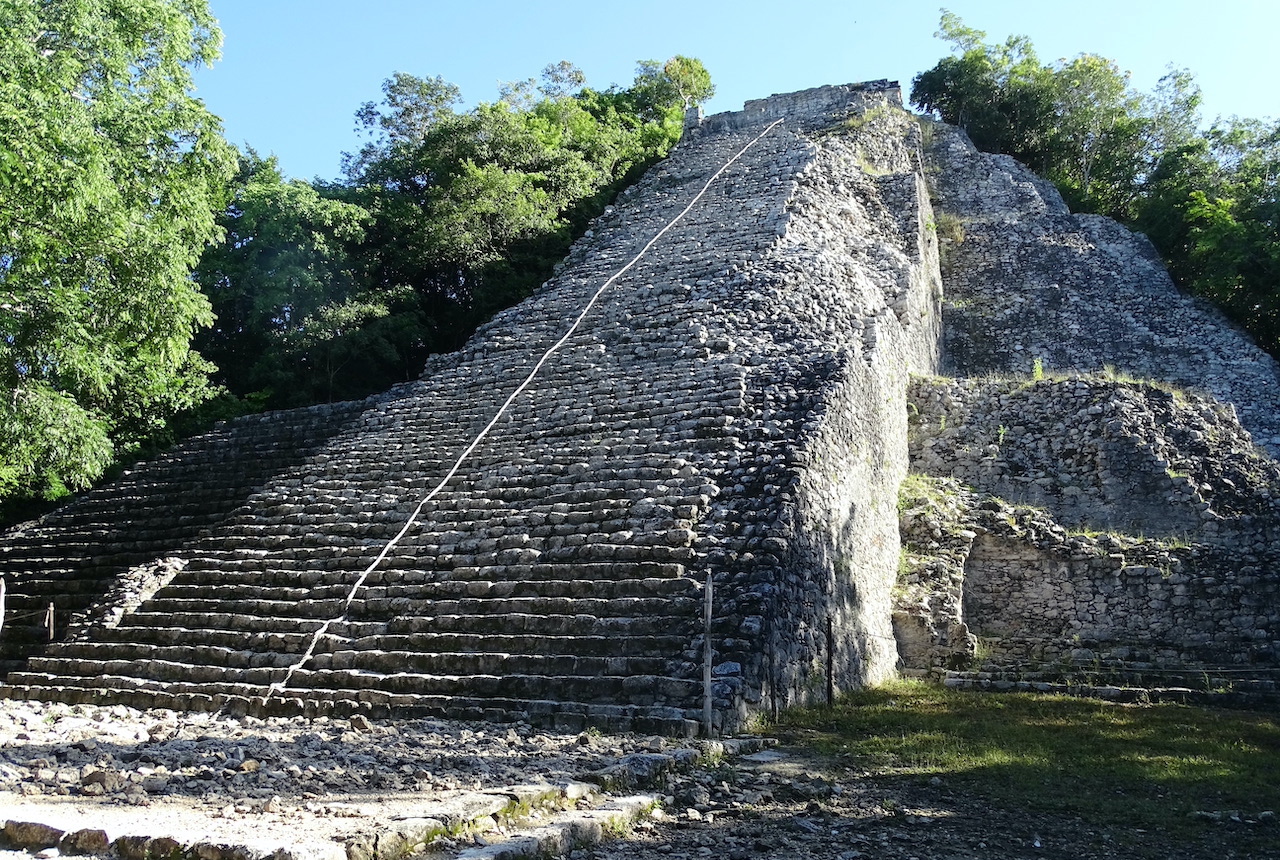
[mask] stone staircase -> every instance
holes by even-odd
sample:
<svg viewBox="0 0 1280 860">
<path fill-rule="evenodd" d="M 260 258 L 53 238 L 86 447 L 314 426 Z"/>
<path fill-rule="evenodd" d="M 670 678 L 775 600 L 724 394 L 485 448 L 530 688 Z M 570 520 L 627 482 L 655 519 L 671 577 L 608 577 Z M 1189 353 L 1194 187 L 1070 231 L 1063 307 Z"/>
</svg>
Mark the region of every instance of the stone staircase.
<svg viewBox="0 0 1280 860">
<path fill-rule="evenodd" d="M 0 573 L 8 582 L 4 631 L 0 639 L 0 674 L 20 668 L 31 653 L 40 650 L 50 637 L 45 618 L 52 605 L 54 640 L 63 638 L 70 618 L 98 603 L 120 575 L 135 565 L 143 565 L 207 532 L 242 506 L 247 496 L 271 476 L 293 469 L 359 411 L 359 404 L 340 404 L 248 418 L 187 442 L 164 455 L 126 472 L 106 490 L 90 493 L 50 515 L 9 531 L 0 545 Z"/>
<path fill-rule="evenodd" d="M 1033 692 L 1088 696 L 1121 702 L 1175 702 L 1216 707 L 1273 710 L 1280 702 L 1280 671 L 1272 667 L 1211 664 L 1165 668 L 1142 662 L 1102 661 L 1051 666 L 1035 665 L 985 664 L 972 669 L 946 671 L 942 681 L 949 688 L 1003 692 Z"/>
<path fill-rule="evenodd" d="M 350 427 L 249 494 L 227 490 L 227 505 L 200 511 L 171 508 L 196 486 L 222 478 L 216 465 L 176 451 L 162 490 L 135 501 L 142 509 L 168 511 L 186 530 L 130 523 L 107 532 L 112 510 L 131 502 L 127 481 L 90 496 L 73 519 L 56 514 L 21 555 L 11 543 L 7 558 L 40 574 L 15 580 L 13 608 L 20 611 L 53 593 L 59 615 L 84 609 L 121 568 L 175 555 L 183 566 L 170 582 L 113 626 L 91 626 L 9 674 L 6 695 L 263 713 L 390 712 L 464 718 L 522 719 L 569 729 L 591 724 L 684 734 L 701 707 L 701 585 L 687 571 L 693 525 L 716 491 L 680 453 L 720 442 L 725 409 L 697 386 L 725 378 L 690 364 L 709 353 L 687 345 L 687 329 L 614 326 L 606 334 L 624 348 L 606 355 L 598 323 L 559 352 L 512 412 L 423 511 L 420 521 L 346 604 L 360 575 L 533 365 L 618 260 L 595 248 L 571 277 L 485 328 L 463 352 L 437 360 L 420 381 L 366 403 Z M 73 522 L 116 551 L 108 564 L 72 566 L 57 558 L 68 546 L 36 543 Z M 678 200 L 629 217 L 637 236 L 655 233 Z M 649 300 L 673 302 L 686 291 L 663 271 L 663 284 L 643 288 Z M 218 451 L 245 434 L 239 421 L 196 449 Z M 729 135 L 703 161 L 709 166 L 743 140 Z M 267 694 L 295 666 L 284 691 Z M 268 456 L 240 449 L 267 468 Z M 285 413 L 274 421 L 287 424 L 302 414 Z M 127 533 L 133 552 L 115 542 Z"/>
<path fill-rule="evenodd" d="M 589 722 L 682 733 L 702 691 L 694 642 L 701 629 L 700 583 L 686 575 L 692 520 L 705 503 L 696 471 L 652 443 L 633 453 L 617 435 L 623 422 L 604 423 L 586 396 L 576 406 L 560 405 L 557 384 L 608 374 L 573 357 L 591 346 L 569 351 L 512 430 L 496 433 L 423 512 L 422 522 L 369 576 L 348 606 L 355 582 L 474 432 L 513 384 L 487 354 L 368 407 L 353 431 L 332 439 L 322 452 L 279 476 L 217 526 L 175 551 L 183 569 L 116 626 L 92 627 L 8 676 L 13 690 L 30 697 L 124 700 L 139 706 L 238 708 L 264 713 L 370 711 L 471 718 L 504 716 L 573 727 Z M 554 435 L 539 444 L 524 435 L 538 414 L 555 417 Z M 286 689 L 269 698 L 265 691 L 297 664 Z M 308 661 L 299 662 L 322 626 L 326 628 Z M 471 404 L 447 413 L 432 407 L 438 402 Z M 615 414 L 637 403 L 614 401 Z"/>
</svg>

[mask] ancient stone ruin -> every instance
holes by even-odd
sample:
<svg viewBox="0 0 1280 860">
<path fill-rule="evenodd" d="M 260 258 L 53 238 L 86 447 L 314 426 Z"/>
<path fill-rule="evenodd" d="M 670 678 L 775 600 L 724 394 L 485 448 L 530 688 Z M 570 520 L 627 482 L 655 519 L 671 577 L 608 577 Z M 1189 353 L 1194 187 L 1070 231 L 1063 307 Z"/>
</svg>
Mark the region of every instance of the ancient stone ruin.
<svg viewBox="0 0 1280 860">
<path fill-rule="evenodd" d="M 615 201 L 536 295 L 485 325 L 460 352 L 433 357 L 419 379 L 365 400 L 230 421 L 1 538 L 0 570 L 9 591 L 0 647 L 1 696 L 239 712 L 432 715 L 683 734 L 728 731 L 789 704 L 814 701 L 906 671 L 962 683 L 1051 684 L 1048 673 L 1090 666 L 1135 674 L 1197 673 L 1265 693 L 1276 669 L 1280 630 L 1275 557 L 1279 376 L 1275 363 L 1211 310 L 1178 293 L 1144 241 L 1105 219 L 1071 215 L 1054 192 L 1011 159 L 978 154 L 960 132 L 905 113 L 897 85 L 882 81 L 776 96 L 698 121 L 670 157 Z"/>
</svg>

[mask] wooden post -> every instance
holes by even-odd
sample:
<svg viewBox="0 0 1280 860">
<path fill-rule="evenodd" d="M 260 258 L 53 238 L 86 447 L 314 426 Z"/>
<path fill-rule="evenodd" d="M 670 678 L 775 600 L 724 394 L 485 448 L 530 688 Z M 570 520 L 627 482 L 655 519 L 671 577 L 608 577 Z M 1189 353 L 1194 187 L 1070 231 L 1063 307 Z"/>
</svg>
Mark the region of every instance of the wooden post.
<svg viewBox="0 0 1280 860">
<path fill-rule="evenodd" d="M 55 609 L 54 604 L 50 602 L 47 608 L 45 623 L 47 632 L 47 640 L 53 643 L 55 636 Z"/>
<path fill-rule="evenodd" d="M 0 577 L 0 633 L 2 633 L 4 625 L 5 609 L 5 581 L 3 577 Z"/>
<path fill-rule="evenodd" d="M 835 689 L 834 678 L 835 668 L 834 639 L 833 622 L 829 613 L 826 622 L 827 667 L 826 676 L 826 699 L 829 707 L 834 704 Z"/>
<path fill-rule="evenodd" d="M 705 737 L 712 738 L 713 730 L 713 712 L 712 673 L 713 651 L 711 638 L 713 593 L 713 580 L 711 572 L 708 572 L 706 582 L 704 596 L 704 660 L 703 675 L 704 691 L 703 714 L 703 732 Z"/>
<path fill-rule="evenodd" d="M 778 687 L 779 683 L 773 620 L 777 615 L 776 604 L 774 604 L 773 611 L 766 621 L 768 634 L 766 641 L 768 650 L 770 718 L 775 724 L 778 717 L 779 708 L 778 699 Z"/>
</svg>

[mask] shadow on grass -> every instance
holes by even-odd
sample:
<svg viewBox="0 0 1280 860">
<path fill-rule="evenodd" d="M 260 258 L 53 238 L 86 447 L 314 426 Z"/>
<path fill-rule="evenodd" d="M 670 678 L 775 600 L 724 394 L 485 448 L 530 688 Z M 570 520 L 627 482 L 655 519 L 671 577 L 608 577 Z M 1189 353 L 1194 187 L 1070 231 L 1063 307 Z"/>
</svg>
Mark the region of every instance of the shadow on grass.
<svg viewBox="0 0 1280 860">
<path fill-rule="evenodd" d="M 1280 809 L 1280 723 L 1274 715 L 1174 705 L 1126 705 L 1060 696 L 961 693 L 926 685 L 904 683 L 847 695 L 830 708 L 788 712 L 777 729 L 798 736 L 845 765 L 879 775 L 938 775 L 994 799 L 1052 813 L 1080 815 L 1094 821 L 1172 831 L 1192 826 L 1200 812 L 1268 823 Z"/>
</svg>

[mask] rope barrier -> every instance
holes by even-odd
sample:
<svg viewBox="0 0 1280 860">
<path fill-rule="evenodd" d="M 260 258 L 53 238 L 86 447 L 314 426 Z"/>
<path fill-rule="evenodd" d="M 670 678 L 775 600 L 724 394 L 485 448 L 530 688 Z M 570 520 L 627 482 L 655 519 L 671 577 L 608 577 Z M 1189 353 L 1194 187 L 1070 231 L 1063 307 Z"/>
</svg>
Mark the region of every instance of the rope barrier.
<svg viewBox="0 0 1280 860">
<path fill-rule="evenodd" d="M 32 612 L 12 614 L 5 614 L 5 621 L 15 621 L 28 618 L 36 618 L 47 619 L 48 615 L 47 609 L 36 612 Z"/>
<path fill-rule="evenodd" d="M 784 120 L 780 119 L 773 122 L 729 159 L 711 176 L 683 210 L 675 216 L 645 244 L 641 250 L 625 265 L 605 281 L 594 293 L 562 337 L 546 350 L 525 378 L 505 400 L 489 422 L 462 451 L 446 474 L 428 494 L 422 498 L 401 529 L 383 548 L 376 558 L 363 570 L 344 601 L 342 615 L 326 621 L 314 633 L 300 660 L 290 666 L 281 680 L 270 685 L 266 698 L 285 689 L 293 674 L 311 658 L 319 641 L 333 624 L 345 621 L 351 604 L 369 576 L 381 563 L 417 521 L 424 507 L 440 492 L 479 445 L 489 434 L 520 394 L 527 389 L 548 359 L 569 341 L 600 298 L 620 277 L 636 265 L 660 239 L 678 223 L 700 200 L 719 177 L 735 162 Z"/>
</svg>

